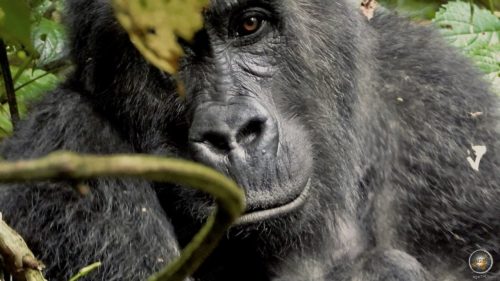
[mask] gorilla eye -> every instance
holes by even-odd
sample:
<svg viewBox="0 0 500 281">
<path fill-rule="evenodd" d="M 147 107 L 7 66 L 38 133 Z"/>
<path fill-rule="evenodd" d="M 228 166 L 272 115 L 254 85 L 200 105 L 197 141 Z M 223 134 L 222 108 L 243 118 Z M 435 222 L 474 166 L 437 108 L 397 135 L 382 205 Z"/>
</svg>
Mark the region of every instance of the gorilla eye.
<svg viewBox="0 0 500 281">
<path fill-rule="evenodd" d="M 253 11 L 248 11 L 239 16 L 234 22 L 233 20 L 233 25 L 234 29 L 233 34 L 236 37 L 243 37 L 251 35 L 258 34 L 265 27 L 268 22 L 268 16 L 263 12 L 256 10 L 251 10 Z"/>
<path fill-rule="evenodd" d="M 251 34 L 257 31 L 261 26 L 263 22 L 263 19 L 255 16 L 245 18 L 242 22 L 241 25 L 238 30 L 237 33 L 238 36 L 243 36 Z"/>
</svg>

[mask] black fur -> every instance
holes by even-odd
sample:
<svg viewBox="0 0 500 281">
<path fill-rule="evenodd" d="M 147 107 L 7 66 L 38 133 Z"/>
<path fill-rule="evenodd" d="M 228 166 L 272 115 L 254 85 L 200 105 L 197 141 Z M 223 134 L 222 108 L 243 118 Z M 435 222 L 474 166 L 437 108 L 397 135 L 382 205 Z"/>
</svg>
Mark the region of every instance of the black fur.
<svg viewBox="0 0 500 281">
<path fill-rule="evenodd" d="M 355 0 L 338 0 L 213 1 L 207 15 L 207 25 L 187 51 L 180 74 L 187 86 L 187 100 L 178 99 L 173 80 L 144 61 L 115 21 L 107 0 L 68 0 L 67 14 L 75 71 L 58 89 L 50 93 L 19 126 L 12 137 L 3 143 L 2 154 L 8 159 L 34 158 L 61 149 L 90 153 L 145 153 L 197 159 L 190 143 L 191 125 L 207 99 L 252 99 L 251 104 L 262 104 L 278 125 L 280 154 L 269 161 L 249 159 L 250 163 L 277 164 L 276 170 L 288 170 L 289 175 L 258 173 L 258 167 L 243 169 L 205 157 L 200 160 L 234 177 L 245 189 L 257 209 L 273 202 L 273 198 L 260 201 L 259 196 L 271 193 L 263 181 L 292 178 L 298 173 L 310 175 L 312 190 L 304 206 L 288 214 L 233 228 L 217 250 L 195 276 L 196 280 L 469 280 L 473 277 L 467 263 L 468 255 L 477 249 L 488 249 L 500 263 L 500 175 L 498 98 L 491 94 L 477 71 L 430 28 L 416 25 L 380 9 L 370 22 L 360 13 Z M 0 210 L 7 222 L 20 232 L 34 251 L 48 266 L 46 273 L 49 280 L 66 280 L 84 266 L 98 260 L 104 265 L 84 280 L 143 280 L 173 258 L 199 227 L 209 204 L 205 197 L 185 189 L 129 179 L 97 179 L 88 182 L 92 192 L 86 196 L 79 195 L 69 182 L 14 185 L 0 188 Z M 223 31 L 234 8 L 228 2 L 240 2 L 239 8 L 256 5 L 272 13 L 267 33 L 254 42 L 239 45 L 225 37 Z M 476 172 L 466 160 L 472 145 L 483 145 L 488 148 Z M 287 189 L 269 189 L 279 197 L 288 198 Z M 494 279 L 500 277 L 498 264 L 487 276 Z"/>
</svg>

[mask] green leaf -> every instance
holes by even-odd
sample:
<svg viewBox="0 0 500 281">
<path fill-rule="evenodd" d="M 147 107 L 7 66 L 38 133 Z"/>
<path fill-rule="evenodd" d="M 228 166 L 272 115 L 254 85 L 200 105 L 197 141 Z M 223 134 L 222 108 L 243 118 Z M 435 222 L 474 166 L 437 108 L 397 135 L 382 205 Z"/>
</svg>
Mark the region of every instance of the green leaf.
<svg viewBox="0 0 500 281">
<path fill-rule="evenodd" d="M 12 134 L 13 128 L 10 117 L 9 109 L 7 104 L 0 106 L 0 140 Z"/>
<path fill-rule="evenodd" d="M 500 95 L 500 44 L 497 44 L 493 46 L 485 46 L 482 48 L 476 48 L 472 49 L 468 52 L 468 56 L 472 58 L 476 64 L 482 71 L 486 73 L 486 77 L 492 84 L 494 92 Z"/>
<path fill-rule="evenodd" d="M 42 67 L 60 59 L 64 57 L 65 43 L 66 38 L 64 29 L 62 25 L 54 21 L 42 18 L 39 23 L 33 26 L 32 39 L 33 37 L 33 44 L 35 48 L 39 55 L 37 66 Z"/>
<path fill-rule="evenodd" d="M 500 94 L 500 20 L 488 10 L 482 9 L 475 5 L 471 6 L 469 3 L 459 2 L 451 2 L 443 6 L 436 15 L 434 22 L 440 29 L 441 32 L 450 43 L 461 50 L 465 55 L 469 56 L 484 73 L 486 73 L 486 78 L 491 81 L 493 91 Z"/>
<path fill-rule="evenodd" d="M 439 2 L 432 0 L 431 1 L 427 0 L 382 0 L 380 1 L 383 5 L 392 9 L 396 9 L 399 12 L 412 18 L 423 19 L 430 19 L 434 17 L 435 13 L 439 7 Z"/>
<path fill-rule="evenodd" d="M 35 70 L 31 69 L 26 69 L 21 75 L 15 84 L 17 100 L 19 110 L 22 118 L 26 114 L 30 105 L 42 98 L 45 93 L 55 88 L 60 81 L 58 77 L 51 73 L 38 69 Z M 19 68 L 12 66 L 11 71 L 16 74 Z M 0 89 L 3 89 L 3 80 L 0 79 Z M 3 105 L 6 109 L 6 113 L 8 113 L 9 109 L 7 104 Z M 5 99 L 5 95 L 4 91 L 0 90 L 4 99 Z"/>
<path fill-rule="evenodd" d="M 31 50 L 30 30 L 31 20 L 29 6 L 25 0 L 0 0 L 0 37 L 8 42 L 21 44 L 27 49 Z"/>
<path fill-rule="evenodd" d="M 485 9 L 481 9 L 477 6 L 473 4 L 473 15 L 471 12 L 471 4 L 463 2 L 450 2 L 442 7 L 436 14 L 434 21 L 435 25 L 439 27 L 442 33 L 451 44 L 462 49 L 470 49 L 478 47 L 482 48 L 484 45 L 488 46 L 492 46 L 500 43 L 500 20 L 489 11 Z"/>
<path fill-rule="evenodd" d="M 491 47 L 485 46 L 481 48 L 476 48 L 469 51 L 468 55 L 474 59 L 480 69 L 486 73 L 492 73 L 496 72 L 500 76 L 500 43 Z"/>
<path fill-rule="evenodd" d="M 16 93 L 18 108 L 22 118 L 25 116 L 29 108 L 30 104 L 37 101 L 42 98 L 45 93 L 55 88 L 59 81 L 59 79 L 53 74 L 40 70 L 27 69 L 22 73 L 15 86 L 17 88 L 21 87 Z M 7 136 L 9 136 L 12 132 L 13 127 L 11 121 L 9 107 L 7 103 L 0 105 L 0 140 Z M 16 67 L 11 67 L 11 72 L 15 72 L 19 69 Z M 3 80 L 0 79 L 0 89 L 3 89 Z M 1 91 L 3 96 L 5 96 L 5 92 Z"/>
<path fill-rule="evenodd" d="M 52 1 L 48 0 L 29 0 L 29 4 L 30 8 L 35 20 L 38 21 L 42 18 L 47 11 L 52 8 L 54 4 Z"/>
<path fill-rule="evenodd" d="M 15 88 L 17 89 L 21 86 L 23 87 L 16 91 L 16 95 L 19 109 L 21 117 L 26 114 L 28 107 L 31 103 L 35 102 L 42 98 L 45 93 L 55 88 L 60 81 L 57 76 L 39 69 L 34 70 L 32 69 L 27 69 L 22 73 L 20 77 L 16 83 Z M 16 71 L 18 69 L 12 66 L 12 71 Z"/>
</svg>

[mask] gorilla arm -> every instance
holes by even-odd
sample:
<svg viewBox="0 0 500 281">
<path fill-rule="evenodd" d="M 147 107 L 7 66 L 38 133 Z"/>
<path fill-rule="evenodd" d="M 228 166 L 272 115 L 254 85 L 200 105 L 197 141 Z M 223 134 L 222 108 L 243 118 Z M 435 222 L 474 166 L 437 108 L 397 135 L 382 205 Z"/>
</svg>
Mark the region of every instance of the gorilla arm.
<svg viewBox="0 0 500 281">
<path fill-rule="evenodd" d="M 0 187 L 0 208 L 5 220 L 23 236 L 32 250 L 47 266 L 46 277 L 50 280 L 67 280 L 81 268 L 97 261 L 104 263 L 99 270 L 90 274 L 93 280 L 143 280 L 161 268 L 175 256 L 180 253 L 172 227 L 158 201 L 156 194 L 146 181 L 118 180 L 102 178 L 84 183 L 90 187 L 90 193 L 86 195 L 79 194 L 74 187 L 75 183 L 69 182 L 48 182 L 36 184 L 23 184 Z M 51 151 L 60 149 L 101 154 L 134 151 L 119 136 L 83 99 L 68 89 L 60 89 L 48 95 L 28 119 L 22 122 L 14 136 L 5 142 L 2 150 L 4 157 L 11 160 L 45 155 Z"/>
</svg>

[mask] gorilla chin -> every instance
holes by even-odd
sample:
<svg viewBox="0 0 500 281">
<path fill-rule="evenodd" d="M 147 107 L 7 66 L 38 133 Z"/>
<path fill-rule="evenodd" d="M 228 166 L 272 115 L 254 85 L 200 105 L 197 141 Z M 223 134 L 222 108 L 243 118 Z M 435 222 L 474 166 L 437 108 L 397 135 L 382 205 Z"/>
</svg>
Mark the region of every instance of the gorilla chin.
<svg viewBox="0 0 500 281">
<path fill-rule="evenodd" d="M 236 225 L 242 225 L 265 221 L 266 220 L 274 218 L 291 213 L 303 206 L 306 202 L 309 196 L 311 187 L 311 183 L 310 177 L 306 182 L 302 189 L 301 193 L 290 201 L 289 202 L 265 209 L 260 209 L 247 211 L 244 215 L 239 218 L 235 224 Z M 251 207 L 253 202 L 247 202 Z"/>
</svg>

